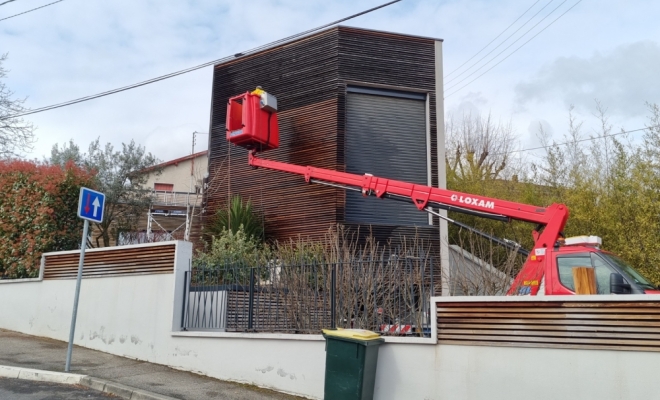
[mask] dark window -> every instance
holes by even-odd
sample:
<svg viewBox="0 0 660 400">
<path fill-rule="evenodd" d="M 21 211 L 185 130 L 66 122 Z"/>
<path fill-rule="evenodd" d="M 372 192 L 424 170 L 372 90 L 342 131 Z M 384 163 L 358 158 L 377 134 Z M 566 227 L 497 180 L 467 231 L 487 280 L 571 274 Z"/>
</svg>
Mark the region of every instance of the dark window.
<svg viewBox="0 0 660 400">
<path fill-rule="evenodd" d="M 173 190 L 173 184 L 165 183 L 154 183 L 154 190 L 157 191 L 161 191 L 172 192 Z"/>
<path fill-rule="evenodd" d="M 369 173 L 375 176 L 428 185 L 426 106 L 426 94 L 412 93 L 366 88 L 349 87 L 347 95 L 346 137 L 345 148 L 346 172 L 361 174 Z M 346 196 L 346 222 L 404 226 L 428 225 L 427 213 L 419 211 L 413 204 L 387 199 L 378 199 L 374 197 L 363 197 L 360 192 L 347 191 Z"/>
<path fill-rule="evenodd" d="M 584 255 L 582 256 L 566 256 L 557 258 L 557 263 L 559 274 L 561 284 L 572 291 L 575 291 L 572 269 L 576 267 L 591 267 L 591 259 L 589 255 Z"/>
<path fill-rule="evenodd" d="M 570 290 L 575 291 L 572 269 L 576 267 L 591 267 L 595 268 L 595 275 L 597 286 L 597 294 L 610 294 L 610 274 L 617 271 L 614 270 L 596 255 L 580 255 L 578 256 L 563 256 L 557 257 L 557 263 L 559 274 L 561 284 Z"/>
</svg>

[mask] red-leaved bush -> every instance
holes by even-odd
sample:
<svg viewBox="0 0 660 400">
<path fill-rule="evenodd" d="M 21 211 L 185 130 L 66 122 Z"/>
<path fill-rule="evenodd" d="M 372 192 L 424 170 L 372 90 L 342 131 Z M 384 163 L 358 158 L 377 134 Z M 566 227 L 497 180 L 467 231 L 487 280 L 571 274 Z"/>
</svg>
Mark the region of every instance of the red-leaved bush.
<svg viewBox="0 0 660 400">
<path fill-rule="evenodd" d="M 9 160 L 0 162 L 0 277 L 9 278 L 24 278 L 38 276 L 41 256 L 43 252 L 79 249 L 82 233 L 82 221 L 76 215 L 80 186 L 93 186 L 93 175 L 70 163 L 64 167 L 31 161 Z"/>
</svg>

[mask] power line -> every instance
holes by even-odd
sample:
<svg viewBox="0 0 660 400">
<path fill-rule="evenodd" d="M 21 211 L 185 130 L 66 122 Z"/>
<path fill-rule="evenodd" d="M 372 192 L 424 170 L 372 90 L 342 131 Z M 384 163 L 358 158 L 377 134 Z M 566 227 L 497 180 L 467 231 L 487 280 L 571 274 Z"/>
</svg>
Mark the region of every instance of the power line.
<svg viewBox="0 0 660 400">
<path fill-rule="evenodd" d="M 460 80 L 454 83 L 447 88 L 447 91 L 457 86 L 461 83 L 468 79 L 475 74 L 480 70 L 489 64 L 523 38 L 540 24 L 554 13 L 558 9 L 565 3 L 569 0 L 565 0 L 557 6 L 544 17 L 524 33 L 505 48 L 493 57 L 471 73 Z"/>
<path fill-rule="evenodd" d="M 0 2 L 0 6 L 4 5 L 8 3 L 16 1 L 17 0 L 7 0 L 9 1 L 5 1 L 1 3 Z"/>
<path fill-rule="evenodd" d="M 31 12 L 60 2 L 65 0 L 59 0 L 54 2 L 32 9 L 7 17 L 0 19 L 0 21 L 1 21 L 12 18 Z M 13 1 L 15 0 L 11 0 Z"/>
<path fill-rule="evenodd" d="M 541 0 L 538 0 L 524 12 L 514 21 L 506 28 L 492 40 L 480 50 L 458 67 L 447 74 L 444 78 L 448 77 L 458 70 L 474 58 L 484 50 L 491 44 L 496 40 L 510 28 L 519 20 L 530 10 Z"/>
<path fill-rule="evenodd" d="M 625 134 L 656 128 L 660 128 L 660 125 L 656 125 L 627 131 L 623 131 L 612 134 L 582 139 L 571 141 L 555 144 L 523 149 L 517 150 L 512 150 L 505 153 L 496 153 L 492 154 L 493 156 L 530 151 L 544 149 L 577 143 L 588 141 L 591 141 L 599 139 L 604 139 Z"/>
<path fill-rule="evenodd" d="M 529 39 L 504 58 L 498 62 L 490 68 L 466 84 L 444 96 L 446 98 L 456 93 L 469 85 L 487 73 L 507 59 L 532 40 L 562 17 L 580 3 L 583 0 L 578 0 L 576 3 L 550 23 Z M 458 83 L 452 86 L 453 87 L 457 87 Z M 461 82 L 465 80 L 464 78 Z"/>
<path fill-rule="evenodd" d="M 477 56 L 479 54 L 494 42 L 510 28 L 519 20 L 541 0 L 538 0 L 522 14 L 512 23 L 504 30 L 480 50 L 476 53 L 469 59 L 462 64 L 451 72 L 444 77 L 447 78 Z M 477 64 L 496 49 L 503 44 L 517 32 L 528 23 L 554 0 L 550 0 L 549 2 L 515 31 L 505 39 L 497 46 L 487 54 L 467 69 L 463 73 L 470 69 Z M 461 73 L 459 76 L 463 74 Z"/>
<path fill-rule="evenodd" d="M 75 104 L 118 93 L 167 79 L 200 69 L 220 63 L 244 57 L 255 53 L 293 40 L 312 33 L 371 12 L 398 2 L 402 0 L 394 0 L 389 2 L 318 27 L 260 46 L 250 50 L 195 66 L 126 86 L 64 102 L 27 111 L 0 118 L 0 121 L 42 112 Z"/>
</svg>

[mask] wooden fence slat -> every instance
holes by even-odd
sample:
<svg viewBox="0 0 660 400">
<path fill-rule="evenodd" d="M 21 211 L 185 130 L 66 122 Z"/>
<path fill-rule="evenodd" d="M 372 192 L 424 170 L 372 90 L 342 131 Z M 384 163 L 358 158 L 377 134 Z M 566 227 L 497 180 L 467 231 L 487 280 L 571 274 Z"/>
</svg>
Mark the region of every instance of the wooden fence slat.
<svg viewBox="0 0 660 400">
<path fill-rule="evenodd" d="M 616 332 L 639 332 L 656 333 L 660 335 L 659 325 L 655 327 L 644 327 L 638 326 L 634 327 L 626 326 L 609 326 L 591 325 L 587 326 L 581 325 L 541 325 L 519 324 L 482 324 L 476 323 L 472 324 L 460 323 L 450 323 L 439 323 L 438 325 L 442 330 L 446 329 L 495 330 L 506 330 L 511 329 L 532 331 L 537 330 L 542 331 L 546 330 L 563 331 L 568 331 L 572 332 L 579 331 Z"/>
<path fill-rule="evenodd" d="M 601 313 L 605 314 L 612 313 L 639 313 L 656 314 L 660 316 L 660 308 L 650 307 L 637 307 L 609 307 L 605 308 L 567 307 L 545 307 L 541 308 L 545 314 L 545 312 L 553 312 L 570 314 L 577 313 Z M 463 308 L 459 309 L 451 308 L 439 307 L 437 311 L 445 314 L 469 312 L 492 312 L 493 308 L 478 307 L 480 308 Z M 526 313 L 538 313 L 540 308 L 538 307 L 520 308 L 516 307 L 509 310 L 503 310 L 499 308 L 495 311 L 499 313 L 505 312 Z"/>
<path fill-rule="evenodd" d="M 596 331 L 577 330 L 573 331 L 551 330 L 538 330 L 516 329 L 502 330 L 504 329 L 473 329 L 445 328 L 442 335 L 464 335 L 467 337 L 477 334 L 485 336 L 502 337 L 520 336 L 521 337 L 537 337 L 556 338 L 563 337 L 572 339 L 581 338 L 611 339 L 615 336 L 610 332 L 604 331 L 600 332 Z M 627 331 L 625 335 L 626 339 L 640 339 L 649 340 L 653 343 L 660 344 L 660 332 L 650 333 L 640 333 Z"/>
<path fill-rule="evenodd" d="M 471 313 L 467 312 L 459 313 L 438 313 L 438 318 L 450 318 L 454 316 L 459 317 L 472 317 L 498 319 L 499 318 L 527 318 L 531 319 L 540 318 L 571 319 L 609 319 L 620 320 L 624 319 L 629 320 L 660 320 L 660 315 L 634 314 L 591 314 L 553 313 L 541 314 L 541 310 L 537 310 L 537 313 L 504 313 L 506 312 L 488 313 L 484 312 L 480 313 Z"/>
<path fill-rule="evenodd" d="M 488 323 L 493 325 L 506 324 L 525 324 L 529 325 L 542 324 L 559 324 L 568 326 L 577 325 L 582 325 L 587 326 L 591 325 L 602 326 L 629 326 L 628 321 L 610 320 L 562 320 L 560 321 L 556 319 L 532 319 L 512 318 L 510 319 L 502 318 L 495 320 L 485 320 L 481 318 L 454 318 L 450 319 L 443 319 L 442 321 L 438 320 L 438 323 L 446 322 L 450 320 L 457 323 Z M 636 321 L 634 326 L 641 326 L 656 327 L 660 328 L 660 320 L 658 321 Z"/>
<path fill-rule="evenodd" d="M 582 301 L 546 302 L 486 302 L 436 303 L 438 342 L 451 344 L 536 347 L 546 347 L 648 351 L 660 351 L 660 301 L 651 299 L 647 301 L 636 302 L 624 301 L 604 301 L 586 302 Z"/>
<path fill-rule="evenodd" d="M 118 276 L 124 275 L 158 273 L 172 273 L 174 269 L 174 254 L 177 247 L 173 244 L 127 249 L 117 247 L 107 248 L 107 250 L 88 252 L 85 257 L 85 264 L 83 268 L 83 277 Z M 68 279 L 77 277 L 79 254 L 54 254 L 45 256 L 44 269 L 44 279 Z"/>
</svg>

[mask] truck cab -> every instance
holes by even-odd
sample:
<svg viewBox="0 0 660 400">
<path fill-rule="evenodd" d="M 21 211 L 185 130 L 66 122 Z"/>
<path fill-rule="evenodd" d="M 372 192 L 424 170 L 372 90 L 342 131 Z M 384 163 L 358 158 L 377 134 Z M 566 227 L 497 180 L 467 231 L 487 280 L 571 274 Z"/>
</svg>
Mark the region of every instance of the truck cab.
<svg viewBox="0 0 660 400">
<path fill-rule="evenodd" d="M 539 289 L 539 295 L 575 295 L 572 269 L 576 267 L 589 267 L 594 268 L 598 294 L 660 294 L 660 290 L 641 274 L 616 255 L 600 249 L 601 239 L 595 236 L 582 236 L 573 238 L 568 238 L 560 245 L 546 251 L 544 276 Z"/>
</svg>

